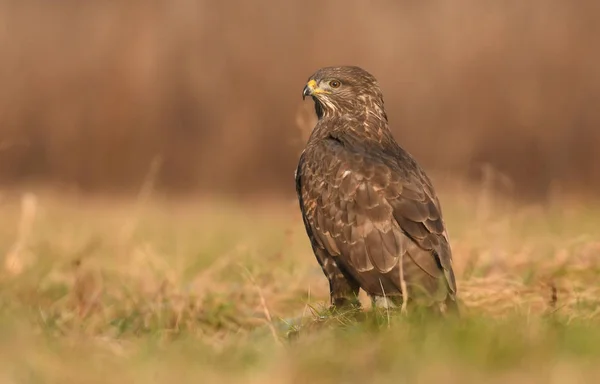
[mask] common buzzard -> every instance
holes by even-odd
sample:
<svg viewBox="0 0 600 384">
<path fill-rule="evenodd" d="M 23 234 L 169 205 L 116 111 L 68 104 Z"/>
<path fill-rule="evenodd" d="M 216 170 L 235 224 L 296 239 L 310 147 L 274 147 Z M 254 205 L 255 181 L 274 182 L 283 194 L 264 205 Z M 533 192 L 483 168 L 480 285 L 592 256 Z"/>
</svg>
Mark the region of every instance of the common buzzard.
<svg viewBox="0 0 600 384">
<path fill-rule="evenodd" d="M 349 305 L 359 305 L 358 294 L 361 288 L 370 296 L 374 305 L 399 306 L 405 311 L 407 303 L 412 302 L 429 307 L 456 310 L 456 285 L 452 265 L 452 256 L 439 201 L 429 178 L 409 153 L 398 145 L 390 132 L 381 90 L 375 77 L 358 66 L 323 67 L 311 76 L 303 90 L 303 100 L 307 95 L 313 98 L 318 119 L 299 161 L 295 176 L 297 193 L 305 227 L 316 257 L 329 282 L 331 303 L 334 308 Z"/>
</svg>

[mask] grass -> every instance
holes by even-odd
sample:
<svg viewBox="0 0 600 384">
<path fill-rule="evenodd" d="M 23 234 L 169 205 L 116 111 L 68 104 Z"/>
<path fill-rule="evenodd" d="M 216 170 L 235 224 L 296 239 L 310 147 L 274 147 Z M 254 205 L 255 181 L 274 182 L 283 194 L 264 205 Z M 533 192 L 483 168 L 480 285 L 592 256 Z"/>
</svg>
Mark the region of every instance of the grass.
<svg viewBox="0 0 600 384">
<path fill-rule="evenodd" d="M 327 312 L 328 286 L 310 250 L 295 201 L 241 203 L 223 200 L 168 202 L 150 199 L 136 202 L 87 199 L 43 193 L 22 198 L 18 194 L 1 199 L 0 250 L 5 257 L 0 277 L 0 383 L 72 383 L 190 382 L 259 383 L 446 382 L 593 382 L 600 372 L 600 257 L 600 211 L 596 205 L 562 201 L 543 207 L 519 206 L 463 190 L 441 195 L 455 257 L 455 265 L 464 317 L 459 321 L 427 321 L 415 315 L 406 317 L 373 310 L 363 296 L 365 313 L 356 321 L 357 314 L 331 314 Z"/>
</svg>

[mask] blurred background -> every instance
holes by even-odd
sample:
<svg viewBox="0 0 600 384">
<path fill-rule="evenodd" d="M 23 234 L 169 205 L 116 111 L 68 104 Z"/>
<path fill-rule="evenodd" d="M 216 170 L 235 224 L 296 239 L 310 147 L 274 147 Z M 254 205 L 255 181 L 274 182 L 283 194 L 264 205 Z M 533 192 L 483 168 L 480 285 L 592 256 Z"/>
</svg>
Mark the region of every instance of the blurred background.
<svg viewBox="0 0 600 384">
<path fill-rule="evenodd" d="M 351 64 L 362 66 L 380 79 L 394 136 L 431 172 L 467 182 L 479 182 L 487 169 L 501 175 L 515 195 L 542 200 L 554 188 L 576 193 L 594 193 L 600 191 L 600 155 L 596 152 L 600 139 L 600 22 L 600 1 L 562 1 L 558 0 L 502 1 L 316 1 L 280 2 L 264 0 L 237 3 L 195 0 L 143 1 L 0 1 L 0 8 L 0 183 L 3 188 L 36 185 L 95 193 L 127 193 L 138 190 L 153 164 L 161 164 L 156 170 L 156 188 L 168 194 L 294 195 L 294 171 L 314 118 L 312 102 L 302 102 L 301 91 L 308 77 L 320 66 Z"/>
</svg>

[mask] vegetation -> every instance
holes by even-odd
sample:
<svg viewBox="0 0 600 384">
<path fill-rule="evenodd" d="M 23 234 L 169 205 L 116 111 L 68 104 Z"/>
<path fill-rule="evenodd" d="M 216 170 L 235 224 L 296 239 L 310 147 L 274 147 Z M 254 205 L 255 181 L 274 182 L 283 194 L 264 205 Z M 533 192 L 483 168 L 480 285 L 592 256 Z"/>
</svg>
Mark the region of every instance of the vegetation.
<svg viewBox="0 0 600 384">
<path fill-rule="evenodd" d="M 0 227 L 0 249 L 6 256 L 0 286 L 0 381 L 9 383 L 120 382 L 271 382 L 275 383 L 428 382 L 552 382 L 593 381 L 600 372 L 600 362 L 599 271 L 600 228 L 597 208 L 566 202 L 543 207 L 521 206 L 463 191 L 441 196 L 453 246 L 463 315 L 461 320 L 435 321 L 414 314 L 407 317 L 381 310 L 373 311 L 364 296 L 364 313 L 327 313 L 328 286 L 310 250 L 295 201 L 245 203 L 215 200 L 176 202 L 154 200 L 131 202 L 61 196 L 48 194 L 3 197 Z"/>
</svg>

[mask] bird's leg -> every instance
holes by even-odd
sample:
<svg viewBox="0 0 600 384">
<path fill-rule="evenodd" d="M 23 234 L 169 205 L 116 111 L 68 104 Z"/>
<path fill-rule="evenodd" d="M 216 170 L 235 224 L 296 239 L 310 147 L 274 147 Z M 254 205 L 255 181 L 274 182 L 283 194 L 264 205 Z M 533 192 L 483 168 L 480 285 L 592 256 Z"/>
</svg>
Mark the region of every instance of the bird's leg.
<svg viewBox="0 0 600 384">
<path fill-rule="evenodd" d="M 346 277 L 339 269 L 338 271 L 327 275 L 330 285 L 330 296 L 333 309 L 337 309 L 359 307 L 361 306 L 358 297 L 359 291 L 359 287 L 358 283 Z"/>
<path fill-rule="evenodd" d="M 360 307 L 360 303 L 358 296 L 360 287 L 358 283 L 352 278 L 343 273 L 333 258 L 325 258 L 323 265 L 323 270 L 329 281 L 330 287 L 330 298 L 333 309 Z"/>
<path fill-rule="evenodd" d="M 375 296 L 375 295 L 370 297 L 371 299 L 372 306 L 375 308 L 380 308 L 388 310 L 389 309 L 393 309 L 397 307 L 397 306 L 394 301 L 393 298 L 385 296 Z"/>
<path fill-rule="evenodd" d="M 393 299 L 387 296 L 381 279 L 379 279 L 379 283 L 381 288 L 382 294 L 381 296 L 377 295 L 370 295 L 372 307 L 375 308 L 382 308 L 388 310 L 396 307 L 395 303 L 394 303 Z"/>
<path fill-rule="evenodd" d="M 318 261 L 322 268 L 323 272 L 329 281 L 331 306 L 330 309 L 335 310 L 345 308 L 353 308 L 361 306 L 358 297 L 360 286 L 354 279 L 343 272 L 338 265 L 334 257 L 327 254 L 324 250 L 315 247 L 314 251 Z"/>
</svg>

